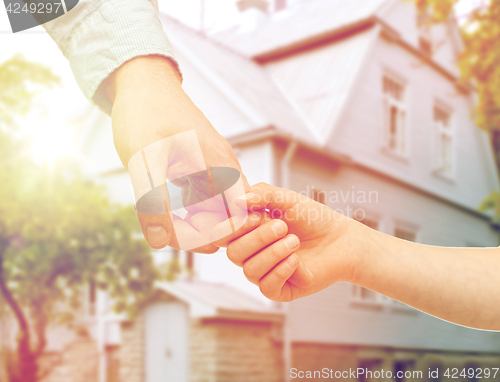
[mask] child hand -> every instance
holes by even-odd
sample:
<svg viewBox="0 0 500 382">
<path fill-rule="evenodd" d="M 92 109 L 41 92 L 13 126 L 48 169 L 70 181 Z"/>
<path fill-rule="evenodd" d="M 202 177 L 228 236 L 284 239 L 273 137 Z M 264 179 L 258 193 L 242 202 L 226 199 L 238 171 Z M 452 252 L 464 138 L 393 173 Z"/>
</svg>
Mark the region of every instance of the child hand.
<svg viewBox="0 0 500 382">
<path fill-rule="evenodd" d="M 246 228 L 237 232 L 237 237 L 232 237 L 227 245 L 227 255 L 232 262 L 243 268 L 246 277 L 252 282 L 258 285 L 262 293 L 270 299 L 277 301 L 289 301 L 315 293 L 338 281 L 348 281 L 352 279 L 359 252 L 353 249 L 357 242 L 353 240 L 356 223 L 352 220 L 315 201 L 292 191 L 261 183 L 251 188 L 250 192 L 238 202 L 242 207 L 246 204 L 248 209 L 255 215 L 261 214 L 264 223 L 257 227 L 259 220 L 256 216 L 249 218 Z M 269 216 L 276 219 L 269 221 Z"/>
</svg>

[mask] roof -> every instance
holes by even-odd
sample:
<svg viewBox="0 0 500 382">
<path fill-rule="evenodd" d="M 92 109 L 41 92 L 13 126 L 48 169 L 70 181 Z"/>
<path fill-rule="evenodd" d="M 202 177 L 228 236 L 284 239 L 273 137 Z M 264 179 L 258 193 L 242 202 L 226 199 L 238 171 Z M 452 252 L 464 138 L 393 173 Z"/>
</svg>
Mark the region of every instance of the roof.
<svg viewBox="0 0 500 382">
<path fill-rule="evenodd" d="M 283 312 L 276 307 L 267 304 L 251 296 L 223 284 L 213 283 L 195 280 L 193 281 L 178 281 L 174 283 L 158 283 L 159 289 L 188 304 L 190 308 L 191 316 L 199 318 L 218 318 L 278 322 L 283 321 Z"/>
<path fill-rule="evenodd" d="M 340 30 L 375 16 L 382 7 L 391 0 L 331 0 L 327 1 L 321 0 L 313 0 L 298 4 L 288 10 L 271 15 L 255 30 L 239 33 L 234 30 L 219 32 L 211 37 L 248 57 L 253 57 L 262 55 L 296 43 L 300 41 L 307 41 L 312 38 Z"/>
<path fill-rule="evenodd" d="M 229 101 L 237 105 L 253 123 L 249 131 L 270 126 L 281 128 L 294 137 L 312 143 L 318 143 L 315 130 L 310 127 L 298 109 L 291 104 L 266 70 L 258 64 L 236 52 L 219 44 L 202 34 L 166 15 L 161 15 L 161 18 L 178 59 L 186 58 L 192 64 L 221 91 L 225 92 Z M 227 137 L 232 134 L 222 134 Z"/>
</svg>

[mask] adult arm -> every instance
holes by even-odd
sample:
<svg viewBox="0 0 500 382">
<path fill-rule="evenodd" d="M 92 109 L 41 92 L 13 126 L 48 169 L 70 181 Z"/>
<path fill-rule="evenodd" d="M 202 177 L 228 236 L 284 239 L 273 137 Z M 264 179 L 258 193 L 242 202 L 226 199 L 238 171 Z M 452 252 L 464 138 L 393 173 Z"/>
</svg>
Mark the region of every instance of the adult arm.
<svg viewBox="0 0 500 382">
<path fill-rule="evenodd" d="M 68 59 L 76 79 L 86 98 L 112 117 L 115 146 L 125 168 L 131 156 L 143 148 L 157 141 L 188 130 L 196 130 L 207 167 L 216 166 L 226 166 L 242 170 L 229 144 L 215 129 L 184 92 L 181 86 L 181 75 L 171 47 L 159 18 L 156 0 L 81 0 L 77 6 L 67 14 L 43 25 Z M 172 222 L 153 216 L 140 218 L 144 235 L 153 248 L 162 248 L 172 241 Z M 217 248 L 210 244 L 199 251 L 214 252 Z"/>
</svg>

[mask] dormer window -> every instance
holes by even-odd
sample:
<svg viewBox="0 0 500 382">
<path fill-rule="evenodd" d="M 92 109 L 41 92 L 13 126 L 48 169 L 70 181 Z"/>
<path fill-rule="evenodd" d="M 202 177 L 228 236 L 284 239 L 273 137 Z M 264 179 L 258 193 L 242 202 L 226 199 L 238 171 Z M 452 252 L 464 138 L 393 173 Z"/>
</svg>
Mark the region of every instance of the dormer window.
<svg viewBox="0 0 500 382">
<path fill-rule="evenodd" d="M 434 106 L 433 118 L 434 122 L 435 140 L 434 155 L 435 153 L 434 167 L 437 174 L 450 178 L 453 176 L 454 166 L 454 131 L 452 123 L 451 112 L 445 107 L 439 104 Z"/>
<path fill-rule="evenodd" d="M 427 56 L 432 56 L 432 43 L 430 39 L 422 35 L 419 38 L 419 50 Z"/>
<path fill-rule="evenodd" d="M 418 47 L 421 53 L 427 56 L 432 56 L 433 52 L 432 34 L 431 33 L 432 18 L 428 11 L 420 10 L 417 17 L 418 39 Z"/>
<path fill-rule="evenodd" d="M 384 110 L 384 135 L 385 147 L 391 152 L 400 156 L 407 156 L 407 127 L 406 116 L 405 93 L 405 84 L 394 76 L 387 74 L 383 78 Z"/>
<path fill-rule="evenodd" d="M 287 5 L 287 0 L 274 0 L 274 10 L 277 12 L 286 9 Z"/>
</svg>

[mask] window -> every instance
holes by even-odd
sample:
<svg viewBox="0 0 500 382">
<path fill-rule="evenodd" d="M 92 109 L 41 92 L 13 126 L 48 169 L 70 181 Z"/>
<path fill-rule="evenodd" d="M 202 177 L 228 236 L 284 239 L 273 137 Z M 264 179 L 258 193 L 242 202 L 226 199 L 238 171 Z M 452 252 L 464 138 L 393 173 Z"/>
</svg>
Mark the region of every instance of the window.
<svg viewBox="0 0 500 382">
<path fill-rule="evenodd" d="M 353 283 L 351 293 L 352 301 L 356 303 L 360 303 L 374 305 L 385 305 L 390 304 L 393 300 L 388 297 L 361 286 L 355 285 Z"/>
<path fill-rule="evenodd" d="M 405 96 L 405 87 L 402 82 L 389 75 L 384 75 L 383 80 L 384 106 L 384 128 L 385 146 L 394 153 L 405 156 L 407 152 L 406 112 L 404 100 Z"/>
<path fill-rule="evenodd" d="M 363 219 L 357 219 L 355 216 L 355 220 L 356 220 L 365 225 L 373 229 L 378 230 L 379 228 L 379 223 L 378 219 L 373 218 L 364 216 L 366 217 L 362 218 Z"/>
<path fill-rule="evenodd" d="M 366 288 L 356 285 L 352 285 L 352 297 L 354 301 L 360 302 L 375 303 L 373 304 L 380 303 L 379 298 L 379 294 Z"/>
<path fill-rule="evenodd" d="M 435 135 L 435 170 L 440 174 L 449 177 L 453 175 L 454 166 L 453 155 L 454 148 L 453 131 L 451 123 L 451 113 L 444 107 L 436 105 L 434 108 L 434 115 L 433 115 Z"/>
<path fill-rule="evenodd" d="M 415 230 L 409 229 L 408 228 L 396 227 L 394 231 L 394 236 L 401 239 L 414 242 L 416 241 L 416 234 Z"/>
<path fill-rule="evenodd" d="M 395 382 L 405 382 L 413 379 L 410 377 L 414 374 L 412 372 L 414 369 L 415 361 L 411 360 L 409 360 L 399 361 L 399 360 L 394 362 L 394 371 L 393 373 Z"/>
<path fill-rule="evenodd" d="M 311 191 L 311 199 L 320 203 L 325 204 L 326 200 L 326 193 L 327 192 L 314 189 L 312 190 Z"/>
<path fill-rule="evenodd" d="M 363 369 L 364 372 L 361 374 L 360 372 L 358 378 L 360 382 L 366 382 L 375 381 L 380 379 L 380 372 L 383 361 L 380 359 L 368 359 L 364 360 L 360 360 L 358 363 L 358 368 Z M 379 373 L 374 373 L 379 370 Z"/>
<path fill-rule="evenodd" d="M 107 378 L 107 382 L 120 382 L 120 363 L 119 354 L 120 348 L 116 346 L 111 346 L 107 345 L 105 351 L 106 358 Z"/>
<path fill-rule="evenodd" d="M 428 56 L 432 56 L 432 52 L 433 50 L 432 46 L 432 42 L 427 38 L 421 35 L 419 38 L 419 48 L 421 52 Z"/>
<path fill-rule="evenodd" d="M 420 9 L 417 15 L 417 25 L 419 33 L 418 40 L 418 47 L 421 52 L 425 55 L 430 57 L 433 53 L 433 49 L 431 27 L 433 22 L 432 18 L 431 13 L 427 10 Z"/>
<path fill-rule="evenodd" d="M 279 11 L 284 10 L 287 6 L 287 0 L 275 0 L 275 11 Z"/>
<path fill-rule="evenodd" d="M 466 381 L 472 382 L 476 382 L 480 381 L 480 376 L 479 372 L 481 368 L 479 364 L 475 362 L 470 362 L 466 364 L 465 363 L 464 368 L 467 376 Z"/>
<path fill-rule="evenodd" d="M 192 252 L 187 252 L 186 257 L 186 266 L 189 272 L 194 270 L 194 253 Z"/>
</svg>

